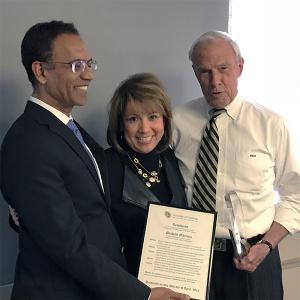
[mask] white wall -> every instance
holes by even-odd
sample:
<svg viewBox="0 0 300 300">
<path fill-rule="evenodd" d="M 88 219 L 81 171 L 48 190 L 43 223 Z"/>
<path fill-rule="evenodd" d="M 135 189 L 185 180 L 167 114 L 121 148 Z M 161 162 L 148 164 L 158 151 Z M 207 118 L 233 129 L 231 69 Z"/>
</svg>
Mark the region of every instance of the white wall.
<svg viewBox="0 0 300 300">
<path fill-rule="evenodd" d="M 300 233 L 293 236 L 289 236 L 281 242 L 279 247 L 281 256 L 283 273 L 284 298 L 284 300 L 293 300 L 300 299 L 300 286 L 299 282 L 300 274 Z"/>
<path fill-rule="evenodd" d="M 99 62 L 100 68 L 89 91 L 89 102 L 85 109 L 76 109 L 75 116 L 99 142 L 105 145 L 106 119 L 106 106 L 114 90 L 119 82 L 132 73 L 146 71 L 152 72 L 158 75 L 166 86 L 174 104 L 180 103 L 200 95 L 200 89 L 195 79 L 187 57 L 188 50 L 193 41 L 203 32 L 215 29 L 227 31 L 228 15 L 228 0 L 91 0 L 78 1 L 74 0 L 0 0 L 0 122 L 0 144 L 10 125 L 23 110 L 27 98 L 31 93 L 31 88 L 22 65 L 20 55 L 20 47 L 21 41 L 27 29 L 35 23 L 53 19 L 61 19 L 74 22 L 81 33 L 94 57 Z M 16 236 L 7 225 L 7 208 L 4 202 L 0 200 L 0 285 L 9 284 L 13 279 L 13 270 L 15 262 L 17 244 Z"/>
<path fill-rule="evenodd" d="M 300 2 L 295 0 L 276 1 L 270 0 L 231 0 L 232 6 L 231 33 L 238 42 L 245 60 L 244 69 L 239 84 L 240 92 L 250 100 L 264 105 L 283 115 L 287 119 L 294 137 L 293 141 L 298 149 L 296 153 L 300 151 L 299 111 L 300 107 L 300 82 L 299 71 L 300 63 L 298 57 L 300 50 L 299 42 L 294 38 L 298 36 L 300 21 L 299 14 Z M 300 233 L 293 236 L 289 236 L 281 242 L 279 247 L 281 256 L 283 272 L 284 300 L 293 300 L 300 299 Z M 252 21 L 255 15 L 255 22 Z"/>
</svg>

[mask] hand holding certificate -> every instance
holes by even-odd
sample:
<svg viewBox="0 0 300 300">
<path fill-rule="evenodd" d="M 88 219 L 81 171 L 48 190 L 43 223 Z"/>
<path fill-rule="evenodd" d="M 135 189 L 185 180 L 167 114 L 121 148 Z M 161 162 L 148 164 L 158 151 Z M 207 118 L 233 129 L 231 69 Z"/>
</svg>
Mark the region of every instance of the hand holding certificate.
<svg viewBox="0 0 300 300">
<path fill-rule="evenodd" d="M 216 213 L 210 213 L 178 208 L 170 207 L 157 204 L 150 204 L 149 207 L 143 247 L 138 278 L 150 287 L 161 286 L 170 288 L 176 291 L 189 294 L 194 299 L 207 299 L 209 288 L 209 283 L 216 217 Z"/>
</svg>

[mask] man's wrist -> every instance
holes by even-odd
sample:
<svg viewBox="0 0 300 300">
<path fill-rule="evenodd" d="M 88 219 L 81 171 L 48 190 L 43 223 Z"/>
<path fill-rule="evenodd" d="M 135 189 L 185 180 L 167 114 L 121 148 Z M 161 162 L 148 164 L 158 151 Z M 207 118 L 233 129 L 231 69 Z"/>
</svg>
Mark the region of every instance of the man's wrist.
<svg viewBox="0 0 300 300">
<path fill-rule="evenodd" d="M 261 240 L 256 244 L 263 244 L 267 246 L 268 246 L 269 250 L 269 255 L 272 251 L 273 249 L 273 245 L 268 241 L 263 239 Z"/>
</svg>

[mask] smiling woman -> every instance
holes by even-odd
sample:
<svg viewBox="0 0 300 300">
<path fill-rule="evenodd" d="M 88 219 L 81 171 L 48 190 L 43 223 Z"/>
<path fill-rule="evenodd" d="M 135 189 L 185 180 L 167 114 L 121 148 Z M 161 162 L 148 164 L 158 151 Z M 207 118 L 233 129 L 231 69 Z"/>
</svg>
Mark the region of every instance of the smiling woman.
<svg viewBox="0 0 300 300">
<path fill-rule="evenodd" d="M 147 211 L 148 201 L 169 204 L 181 207 L 187 206 L 183 183 L 173 151 L 169 147 L 171 136 L 171 120 L 172 116 L 170 102 L 165 90 L 158 78 L 152 74 L 146 73 L 140 73 L 129 77 L 118 86 L 110 102 L 110 108 L 108 132 L 108 142 L 112 147 L 106 151 L 109 163 L 109 175 L 111 188 L 112 212 L 120 236 L 130 272 L 136 276 L 138 271 L 139 260 Z"/>
<path fill-rule="evenodd" d="M 148 153 L 152 151 L 158 144 L 162 138 L 164 134 L 164 122 L 163 117 L 161 113 L 158 108 L 147 107 L 147 103 L 136 103 L 131 101 L 127 104 L 124 116 L 124 137 L 129 147 L 133 149 L 134 151 L 142 153 Z"/>
</svg>

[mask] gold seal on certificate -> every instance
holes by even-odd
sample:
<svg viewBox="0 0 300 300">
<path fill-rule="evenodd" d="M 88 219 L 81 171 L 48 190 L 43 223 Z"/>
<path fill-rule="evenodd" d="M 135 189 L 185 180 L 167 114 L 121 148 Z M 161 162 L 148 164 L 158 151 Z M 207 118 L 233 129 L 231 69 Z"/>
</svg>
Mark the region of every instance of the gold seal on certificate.
<svg viewBox="0 0 300 300">
<path fill-rule="evenodd" d="M 166 206 L 152 203 L 149 204 L 147 221 L 138 277 L 139 279 L 150 287 L 155 287 L 160 286 L 170 288 L 176 291 L 189 294 L 192 299 L 204 300 L 208 298 L 210 276 L 216 218 L 216 213 L 203 212 Z"/>
</svg>

